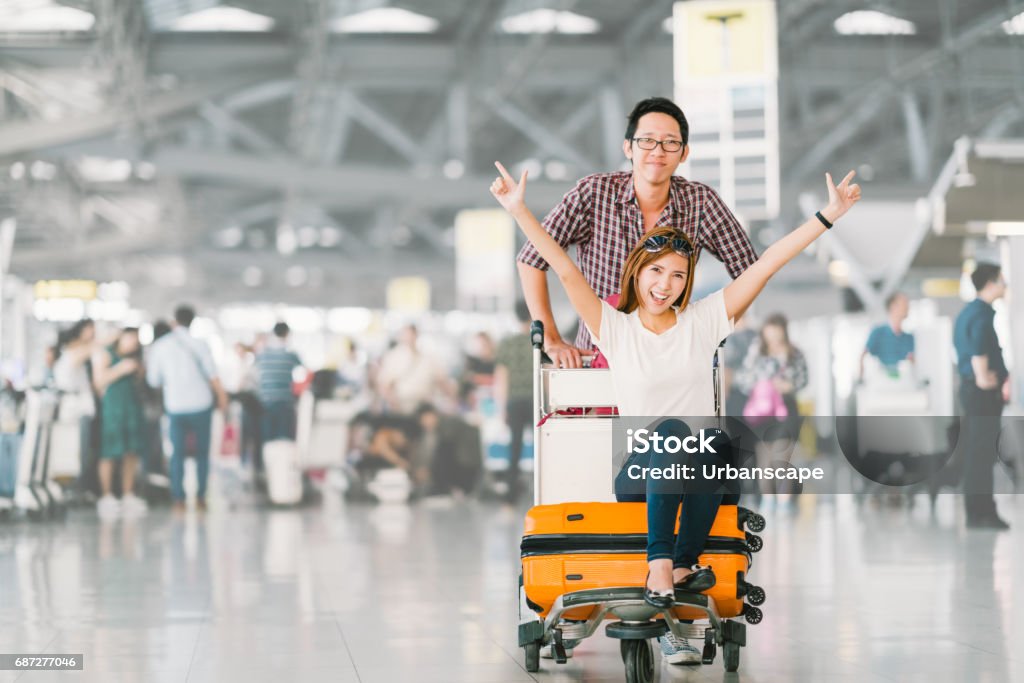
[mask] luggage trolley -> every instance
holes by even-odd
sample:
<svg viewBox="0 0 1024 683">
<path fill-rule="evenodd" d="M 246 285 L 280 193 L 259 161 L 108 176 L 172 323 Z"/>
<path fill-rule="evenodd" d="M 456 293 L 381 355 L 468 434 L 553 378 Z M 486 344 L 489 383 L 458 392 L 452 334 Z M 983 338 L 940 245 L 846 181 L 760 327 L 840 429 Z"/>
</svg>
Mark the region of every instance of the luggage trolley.
<svg viewBox="0 0 1024 683">
<path fill-rule="evenodd" d="M 63 517 L 66 513 L 66 505 L 61 487 L 50 476 L 50 457 L 52 449 L 51 433 L 57 416 L 59 393 L 46 388 L 28 390 L 26 398 L 25 428 L 20 447 L 13 502 L 15 507 L 23 511 L 32 519 L 41 519 L 45 517 Z"/>
<path fill-rule="evenodd" d="M 604 621 L 606 635 L 619 640 L 628 683 L 646 683 L 654 679 L 656 662 L 649 639 L 672 632 L 676 637 L 703 640 L 703 664 L 713 663 L 719 647 L 723 648 L 725 671 L 736 672 L 741 648 L 746 642 L 746 624 L 732 618 L 741 615 L 752 625 L 761 622 L 765 590 L 746 581 L 751 555 L 762 547 L 761 538 L 744 530 L 759 532 L 766 526 L 763 516 L 738 506 L 721 507 L 700 563 L 713 565 L 718 582 L 709 595 L 677 590 L 673 609 L 660 611 L 643 600 L 643 581 L 647 570 L 645 503 L 616 503 L 610 484 L 614 477 L 611 453 L 614 396 L 609 370 L 565 370 L 543 365 L 543 325 L 534 321 L 531 331 L 534 363 L 534 407 L 535 429 L 534 506 L 527 515 L 522 546 L 518 639 L 528 672 L 539 672 L 540 648 L 550 645 L 556 664 L 567 662 L 566 641 L 580 641 L 594 634 Z M 569 559 L 541 565 L 550 546 L 557 545 Z M 719 412 L 718 357 L 712 366 L 716 381 L 715 412 Z M 593 534 L 600 525 L 633 533 Z M 586 517 L 588 533 L 573 533 Z M 594 577 L 591 583 L 601 587 L 586 587 L 588 577 Z M 702 623 L 683 623 L 688 618 Z"/>
</svg>

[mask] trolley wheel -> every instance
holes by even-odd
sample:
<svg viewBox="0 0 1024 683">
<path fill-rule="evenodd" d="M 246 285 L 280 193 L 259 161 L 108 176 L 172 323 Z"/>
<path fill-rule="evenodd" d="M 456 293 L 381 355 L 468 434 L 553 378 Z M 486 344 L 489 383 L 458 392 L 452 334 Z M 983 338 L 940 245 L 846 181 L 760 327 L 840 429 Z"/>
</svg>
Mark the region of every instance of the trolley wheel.
<svg viewBox="0 0 1024 683">
<path fill-rule="evenodd" d="M 763 611 L 757 607 L 747 604 L 745 604 L 743 608 L 743 615 L 746 621 L 751 625 L 755 625 L 761 622 L 763 618 Z"/>
<path fill-rule="evenodd" d="M 753 585 L 748 585 L 746 597 L 748 602 L 752 605 L 759 606 L 765 602 L 766 596 L 764 589 L 759 586 Z"/>
<path fill-rule="evenodd" d="M 764 530 L 766 526 L 766 521 L 764 517 L 758 513 L 750 512 L 746 519 L 745 525 L 751 532 L 760 532 Z"/>
<path fill-rule="evenodd" d="M 540 671 L 540 643 L 535 641 L 524 646 L 524 653 L 525 667 L 527 672 L 534 673 Z"/>
<path fill-rule="evenodd" d="M 751 552 L 755 553 L 760 551 L 763 547 L 763 539 L 759 536 L 752 534 L 748 533 L 746 536 L 746 540 Z"/>
<path fill-rule="evenodd" d="M 702 653 L 702 665 L 709 665 L 713 664 L 717 653 L 717 647 L 713 641 L 706 641 Z"/>
<path fill-rule="evenodd" d="M 636 640 L 623 640 L 621 647 L 625 668 L 625 678 L 627 683 L 651 683 L 654 679 L 655 670 L 654 663 L 654 657 L 649 639 L 638 639 Z"/>
<path fill-rule="evenodd" d="M 740 644 L 728 641 L 723 644 L 723 654 L 725 671 L 731 673 L 738 671 L 740 660 Z"/>
</svg>

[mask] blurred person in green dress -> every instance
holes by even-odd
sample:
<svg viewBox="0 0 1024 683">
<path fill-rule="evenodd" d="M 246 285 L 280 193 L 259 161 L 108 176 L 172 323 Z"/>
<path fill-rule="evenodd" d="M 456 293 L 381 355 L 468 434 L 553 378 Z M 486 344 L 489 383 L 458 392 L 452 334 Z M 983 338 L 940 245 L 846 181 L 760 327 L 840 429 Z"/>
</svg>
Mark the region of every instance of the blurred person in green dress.
<svg viewBox="0 0 1024 683">
<path fill-rule="evenodd" d="M 101 517 L 144 514 L 147 509 L 146 503 L 134 494 L 135 479 L 140 455 L 144 449 L 145 431 L 145 419 L 142 390 L 144 377 L 138 330 L 134 328 L 123 328 L 113 343 L 105 347 L 93 357 L 95 387 L 101 398 L 101 440 L 99 474 L 102 496 L 97 508 Z M 122 496 L 120 501 L 112 495 L 114 468 L 116 462 L 121 462 Z"/>
</svg>

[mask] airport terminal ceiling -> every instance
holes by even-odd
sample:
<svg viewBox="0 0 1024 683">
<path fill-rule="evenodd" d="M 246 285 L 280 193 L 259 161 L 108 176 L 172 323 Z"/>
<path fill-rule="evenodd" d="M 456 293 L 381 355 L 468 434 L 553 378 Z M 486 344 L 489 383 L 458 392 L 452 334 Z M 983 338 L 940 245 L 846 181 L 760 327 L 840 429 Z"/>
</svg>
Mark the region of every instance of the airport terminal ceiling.
<svg viewBox="0 0 1024 683">
<path fill-rule="evenodd" d="M 651 94 L 673 95 L 671 2 L 484 0 L 304 2 L 185 0 L 62 2 L 15 0 L 0 5 L 0 217 L 18 220 L 11 270 L 25 279 L 79 277 L 130 282 L 141 303 L 164 301 L 168 293 L 209 303 L 266 299 L 310 303 L 383 305 L 383 287 L 394 274 L 422 275 L 434 282 L 433 306 L 454 307 L 453 224 L 458 210 L 487 206 L 493 159 L 536 167 L 530 202 L 543 212 L 583 173 L 620 168 L 623 119 L 633 101 Z M 1024 100 L 1024 4 L 998 0 L 865 3 L 791 0 L 778 3 L 781 215 L 776 222 L 749 225 L 756 238 L 788 226 L 800 215 L 799 194 L 819 189 L 821 171 L 858 168 L 863 185 L 911 200 L 931 190 L 958 137 L 1024 138 L 1021 113 Z M 860 10 L 883 12 L 896 19 L 902 35 L 842 35 L 835 20 Z M 956 256 L 955 267 L 961 251 L 958 242 L 931 251 Z M 8 21 L 22 4 L 21 24 Z M 999 174 L 979 167 L 979 180 Z"/>
</svg>

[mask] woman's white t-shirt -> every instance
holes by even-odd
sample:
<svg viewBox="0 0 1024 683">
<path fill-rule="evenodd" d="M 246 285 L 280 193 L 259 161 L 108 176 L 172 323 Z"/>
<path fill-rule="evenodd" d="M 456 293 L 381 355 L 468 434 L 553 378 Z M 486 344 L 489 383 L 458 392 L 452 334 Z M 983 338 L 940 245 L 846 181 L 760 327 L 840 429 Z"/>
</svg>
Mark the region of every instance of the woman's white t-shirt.
<svg viewBox="0 0 1024 683">
<path fill-rule="evenodd" d="M 723 290 L 688 305 L 678 314 L 675 326 L 659 335 L 645 328 L 639 317 L 638 309 L 628 314 L 621 312 L 602 300 L 602 318 L 596 344 L 608 360 L 620 416 L 713 416 L 715 412 L 712 368 L 713 356 L 720 342 L 732 332 L 735 323 L 727 316 Z"/>
</svg>

